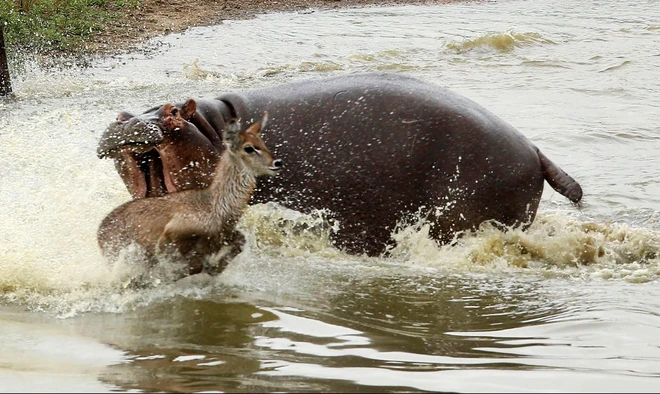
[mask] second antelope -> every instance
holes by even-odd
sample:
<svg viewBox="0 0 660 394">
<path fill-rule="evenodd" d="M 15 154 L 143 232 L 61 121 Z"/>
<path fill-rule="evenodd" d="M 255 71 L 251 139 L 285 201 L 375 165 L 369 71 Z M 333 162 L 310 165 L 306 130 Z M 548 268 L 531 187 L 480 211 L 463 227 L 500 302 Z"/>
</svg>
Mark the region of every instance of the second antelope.
<svg viewBox="0 0 660 394">
<path fill-rule="evenodd" d="M 238 121 L 234 119 L 227 123 L 223 133 L 223 142 L 226 147 L 216 167 L 214 176 L 209 186 L 198 190 L 188 190 L 159 197 L 132 200 L 118 207 L 103 219 L 97 234 L 99 245 L 105 257 L 116 258 L 122 249 L 134 243 L 145 250 L 149 264 L 153 265 L 162 260 L 182 264 L 184 268 L 183 275 L 191 275 L 205 271 L 213 275 L 223 271 L 231 259 L 241 252 L 245 241 L 244 236 L 236 230 L 236 226 L 256 186 L 256 178 L 265 175 L 276 176 L 283 168 L 281 160 L 275 160 L 260 137 L 267 120 L 267 113 L 262 120 L 241 131 Z M 167 103 L 159 110 L 157 119 L 153 122 L 164 134 L 171 133 L 196 131 L 194 125 L 187 120 L 195 113 L 196 103 L 190 98 L 181 109 Z"/>
</svg>

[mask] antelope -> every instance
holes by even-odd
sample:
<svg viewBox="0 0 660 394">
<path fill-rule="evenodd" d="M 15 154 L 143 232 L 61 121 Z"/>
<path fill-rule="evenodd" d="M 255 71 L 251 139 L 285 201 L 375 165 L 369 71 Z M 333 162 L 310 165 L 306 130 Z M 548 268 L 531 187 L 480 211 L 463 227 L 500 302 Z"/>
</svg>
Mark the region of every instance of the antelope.
<svg viewBox="0 0 660 394">
<path fill-rule="evenodd" d="M 245 237 L 235 228 L 256 186 L 256 178 L 262 176 L 276 176 L 283 168 L 282 161 L 274 158 L 261 138 L 261 132 L 267 123 L 267 112 L 262 119 L 242 132 L 238 119 L 228 121 L 223 131 L 223 143 L 225 147 L 215 168 L 215 172 L 209 186 L 201 189 L 187 190 L 162 196 L 131 200 L 116 208 L 102 220 L 97 233 L 97 239 L 104 257 L 112 259 L 116 258 L 121 250 L 134 243 L 144 249 L 148 264 L 152 266 L 165 259 L 184 266 L 183 276 L 196 274 L 205 271 L 212 275 L 221 273 L 230 261 L 244 249 Z M 164 128 L 163 133 L 173 132 L 183 128 L 182 133 L 197 128 L 181 116 L 181 111 L 173 105 L 166 104 L 160 114 L 159 127 Z M 186 102 L 185 107 L 194 111 L 196 102 L 191 99 Z"/>
</svg>

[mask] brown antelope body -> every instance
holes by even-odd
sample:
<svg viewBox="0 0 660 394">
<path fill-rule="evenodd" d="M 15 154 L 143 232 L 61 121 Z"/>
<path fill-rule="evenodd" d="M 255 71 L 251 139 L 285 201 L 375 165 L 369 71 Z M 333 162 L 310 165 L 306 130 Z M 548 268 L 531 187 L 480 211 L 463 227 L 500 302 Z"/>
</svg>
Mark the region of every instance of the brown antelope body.
<svg viewBox="0 0 660 394">
<path fill-rule="evenodd" d="M 265 115 L 263 120 L 242 131 L 236 119 L 228 122 L 224 130 L 223 141 L 226 148 L 217 163 L 214 176 L 209 186 L 203 189 L 187 190 L 162 196 L 132 200 L 116 208 L 102 221 L 97 234 L 100 248 L 106 257 L 115 258 L 122 249 L 134 243 L 145 251 L 150 264 L 154 264 L 164 258 L 171 262 L 185 264 L 188 276 L 205 270 L 211 274 L 220 273 L 231 259 L 243 250 L 244 236 L 234 229 L 256 186 L 256 177 L 278 174 L 282 167 L 282 162 L 273 158 L 260 136 L 266 121 Z M 182 117 L 182 111 L 170 104 L 165 104 L 160 112 L 160 125 L 164 134 L 175 132 L 177 128 L 186 134 L 197 127 Z M 194 112 L 195 100 L 188 100 L 183 107 Z"/>
</svg>

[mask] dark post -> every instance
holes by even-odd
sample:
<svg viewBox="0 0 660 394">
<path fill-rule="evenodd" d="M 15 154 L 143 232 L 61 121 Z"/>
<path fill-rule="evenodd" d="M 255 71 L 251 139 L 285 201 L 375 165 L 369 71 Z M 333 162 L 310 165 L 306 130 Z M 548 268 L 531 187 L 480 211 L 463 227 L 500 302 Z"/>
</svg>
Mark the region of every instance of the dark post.
<svg viewBox="0 0 660 394">
<path fill-rule="evenodd" d="M 0 25 L 0 96 L 6 96 L 12 93 L 8 64 L 5 47 L 4 36 L 3 29 L 4 31 L 4 26 Z"/>
</svg>

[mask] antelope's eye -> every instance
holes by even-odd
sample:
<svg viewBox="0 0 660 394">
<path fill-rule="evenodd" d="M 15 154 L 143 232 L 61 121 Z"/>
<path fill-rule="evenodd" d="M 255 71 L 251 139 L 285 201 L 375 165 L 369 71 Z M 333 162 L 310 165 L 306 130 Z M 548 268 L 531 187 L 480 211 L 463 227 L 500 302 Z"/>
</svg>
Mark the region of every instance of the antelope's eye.
<svg viewBox="0 0 660 394">
<path fill-rule="evenodd" d="M 251 154 L 255 153 L 256 149 L 252 146 L 246 146 L 244 149 L 245 152 L 249 154 Z"/>
<path fill-rule="evenodd" d="M 178 115 L 179 111 L 177 108 L 173 108 L 171 111 L 171 115 L 175 117 Z"/>
</svg>

